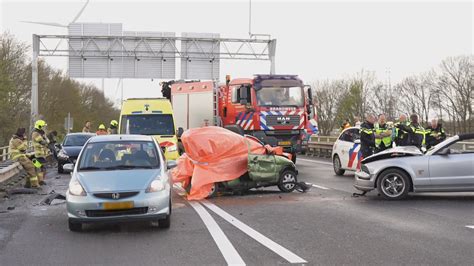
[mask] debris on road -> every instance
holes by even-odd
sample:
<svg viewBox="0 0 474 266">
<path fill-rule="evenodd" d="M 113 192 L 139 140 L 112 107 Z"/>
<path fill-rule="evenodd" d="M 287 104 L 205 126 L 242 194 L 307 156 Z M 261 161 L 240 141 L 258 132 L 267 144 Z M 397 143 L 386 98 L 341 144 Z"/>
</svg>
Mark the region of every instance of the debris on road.
<svg viewBox="0 0 474 266">
<path fill-rule="evenodd" d="M 62 200 L 66 200 L 66 197 L 64 195 L 57 193 L 56 194 L 53 190 L 52 192 L 54 192 L 48 196 L 40 202 L 40 205 L 51 205 L 51 204 L 55 199 Z"/>
</svg>

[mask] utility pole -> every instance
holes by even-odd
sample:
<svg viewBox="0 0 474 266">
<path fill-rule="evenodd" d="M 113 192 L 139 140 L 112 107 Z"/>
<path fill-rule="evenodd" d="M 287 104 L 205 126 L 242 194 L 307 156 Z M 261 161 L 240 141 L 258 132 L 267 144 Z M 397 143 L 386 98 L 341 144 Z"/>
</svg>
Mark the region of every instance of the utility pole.
<svg viewBox="0 0 474 266">
<path fill-rule="evenodd" d="M 38 102 L 38 66 L 39 44 L 39 38 L 40 37 L 33 33 L 32 38 L 33 38 L 32 43 L 32 52 L 33 50 L 32 57 L 32 77 L 31 98 L 30 123 L 29 132 L 31 133 L 32 130 L 34 126 L 35 121 L 38 117 L 39 113 Z"/>
</svg>

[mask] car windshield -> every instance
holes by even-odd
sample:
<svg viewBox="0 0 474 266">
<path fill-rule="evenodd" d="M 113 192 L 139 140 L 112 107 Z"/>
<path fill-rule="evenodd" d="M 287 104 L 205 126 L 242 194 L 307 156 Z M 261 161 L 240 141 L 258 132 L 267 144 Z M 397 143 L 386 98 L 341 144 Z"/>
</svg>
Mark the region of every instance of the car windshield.
<svg viewBox="0 0 474 266">
<path fill-rule="evenodd" d="M 92 137 L 92 135 L 67 135 L 63 143 L 63 146 L 82 146 L 86 143 L 88 139 Z"/>
<path fill-rule="evenodd" d="M 83 171 L 92 170 L 97 171 L 116 170 L 139 169 L 155 169 L 160 167 L 160 162 L 157 149 L 153 141 L 117 141 L 115 142 L 107 142 L 89 143 L 85 146 L 80 159 L 79 160 L 78 170 Z"/>
<path fill-rule="evenodd" d="M 175 135 L 175 130 L 172 115 L 166 114 L 142 114 L 140 115 L 127 115 L 122 117 L 121 126 L 121 134 L 129 134 L 152 135 Z"/>
<path fill-rule="evenodd" d="M 449 143 L 453 142 L 458 139 L 458 137 L 457 135 L 448 138 L 436 145 L 430 148 L 425 154 L 426 155 L 432 155 L 434 151 L 434 150 L 438 150 L 438 147 L 442 147 L 447 145 Z"/>
<path fill-rule="evenodd" d="M 303 88 L 299 87 L 263 87 L 256 92 L 257 100 L 259 106 L 294 106 L 299 107 L 304 105 Z"/>
</svg>

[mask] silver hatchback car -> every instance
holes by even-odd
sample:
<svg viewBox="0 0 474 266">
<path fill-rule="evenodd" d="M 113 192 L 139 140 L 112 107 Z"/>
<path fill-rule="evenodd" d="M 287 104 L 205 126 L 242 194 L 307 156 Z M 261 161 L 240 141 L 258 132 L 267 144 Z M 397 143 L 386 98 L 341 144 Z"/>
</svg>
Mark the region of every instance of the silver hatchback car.
<svg viewBox="0 0 474 266">
<path fill-rule="evenodd" d="M 69 219 L 69 230 L 74 231 L 82 231 L 82 223 L 95 223 L 133 221 L 142 220 L 156 222 L 159 227 L 166 228 L 170 227 L 171 206 L 171 180 L 167 170 L 176 166 L 174 161 L 166 162 L 157 142 L 151 136 L 126 135 L 93 136 L 84 146 L 74 167 L 72 164 L 65 165 L 64 168 L 73 170 L 66 197 L 67 203 L 67 211 Z"/>
<path fill-rule="evenodd" d="M 409 192 L 474 192 L 474 132 L 469 134 L 457 135 L 447 139 L 434 147 L 424 154 L 417 148 L 413 146 L 401 147 L 396 147 L 373 155 L 366 158 L 362 161 L 361 170 L 355 173 L 355 182 L 354 187 L 362 191 L 369 191 L 376 189 L 384 198 L 396 200 L 406 197 Z"/>
</svg>

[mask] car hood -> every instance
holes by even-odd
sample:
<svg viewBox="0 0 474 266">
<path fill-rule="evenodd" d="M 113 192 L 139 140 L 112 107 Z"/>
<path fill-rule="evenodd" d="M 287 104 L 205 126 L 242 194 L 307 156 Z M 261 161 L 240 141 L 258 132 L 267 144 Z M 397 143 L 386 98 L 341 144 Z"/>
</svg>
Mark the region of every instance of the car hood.
<svg viewBox="0 0 474 266">
<path fill-rule="evenodd" d="M 370 156 L 362 160 L 362 164 L 385 159 L 397 157 L 420 156 L 424 155 L 423 154 L 420 150 L 420 149 L 415 146 L 400 146 L 392 148 L 380 152 Z"/>
<path fill-rule="evenodd" d="M 87 171 L 77 172 L 76 176 L 86 192 L 90 193 L 101 192 L 137 191 L 146 189 L 153 179 L 157 178 L 161 173 L 160 169 L 135 169 L 133 170 L 125 170 L 103 171 Z"/>
<path fill-rule="evenodd" d="M 63 146 L 62 150 L 64 150 L 67 154 L 69 156 L 73 156 L 77 157 L 79 154 L 82 148 L 82 146 Z"/>
</svg>

